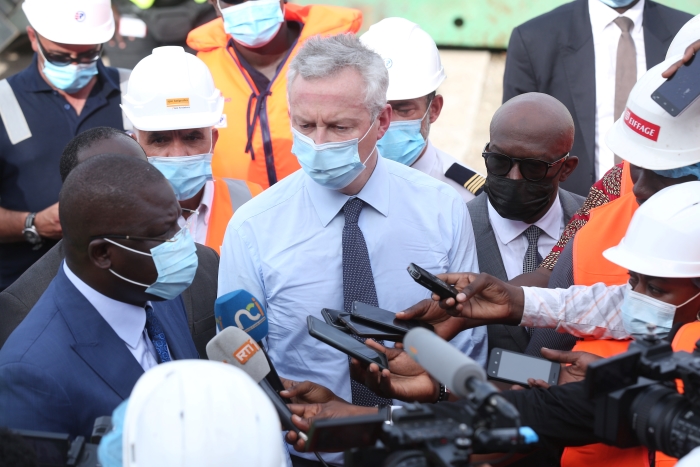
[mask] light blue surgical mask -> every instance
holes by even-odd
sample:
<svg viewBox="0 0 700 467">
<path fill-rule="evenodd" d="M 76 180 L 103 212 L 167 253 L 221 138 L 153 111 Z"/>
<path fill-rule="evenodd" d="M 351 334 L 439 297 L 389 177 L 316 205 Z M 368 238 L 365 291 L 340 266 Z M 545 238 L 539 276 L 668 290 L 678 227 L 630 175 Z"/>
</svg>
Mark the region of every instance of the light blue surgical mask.
<svg viewBox="0 0 700 467">
<path fill-rule="evenodd" d="M 147 293 L 169 300 L 175 298 L 192 284 L 198 265 L 198 258 L 196 252 L 196 247 L 188 228 L 183 228 L 171 239 L 153 248 L 147 253 L 127 247 L 108 238 L 104 238 L 104 240 L 131 252 L 152 257 L 158 273 L 156 281 L 150 285 L 137 282 L 124 277 L 120 275 L 111 269 L 108 270 L 116 276 L 125 281 L 145 288 Z"/>
<path fill-rule="evenodd" d="M 602 3 L 612 8 L 623 8 L 628 6 L 634 2 L 636 0 L 600 0 Z"/>
<path fill-rule="evenodd" d="M 217 0 L 223 19 L 225 31 L 237 42 L 249 48 L 261 47 L 269 43 L 276 35 L 284 21 L 284 14 L 280 6 L 279 0 L 249 0 L 241 4 L 222 9 L 219 0 Z"/>
<path fill-rule="evenodd" d="M 423 137 L 421 133 L 422 122 L 428 114 L 430 109 L 430 104 L 424 115 L 421 119 L 404 121 L 395 121 L 391 123 L 389 128 L 382 138 L 376 143 L 380 154 L 383 157 L 405 165 L 410 166 L 418 159 L 426 145 L 426 141 Z"/>
<path fill-rule="evenodd" d="M 700 180 L 700 163 L 699 163 L 688 166 L 686 166 L 673 169 L 661 170 L 652 170 L 657 174 L 669 178 L 679 178 L 683 177 L 687 175 L 692 175 L 696 177 L 696 179 Z"/>
<path fill-rule="evenodd" d="M 656 328 L 655 333 L 657 337 L 664 338 L 668 336 L 672 328 L 676 310 L 684 306 L 700 296 L 700 292 L 679 306 L 673 305 L 634 291 L 629 283 L 627 285 L 626 294 L 621 309 L 623 325 L 627 333 L 635 337 L 648 334 L 647 324 L 653 324 Z"/>
<path fill-rule="evenodd" d="M 64 91 L 69 94 L 73 94 L 86 86 L 94 76 L 98 74 L 97 66 L 97 62 L 86 64 L 69 64 L 65 66 L 58 66 L 44 59 L 43 72 L 44 76 L 57 88 Z"/>
<path fill-rule="evenodd" d="M 172 186 L 179 201 L 187 200 L 193 197 L 203 188 L 207 181 L 213 180 L 211 164 L 212 157 L 212 153 L 207 153 L 198 155 L 177 157 L 149 157 L 148 161 L 162 173 Z"/>
<path fill-rule="evenodd" d="M 292 128 L 293 136 L 292 154 L 295 154 L 302 168 L 315 182 L 328 189 L 339 190 L 344 188 L 354 181 L 365 168 L 365 164 L 375 150 L 376 145 L 364 161 L 360 160 L 358 145 L 367 135 L 374 125 L 373 121 L 369 128 L 363 137 L 340 142 L 331 142 L 317 145 L 312 139 Z"/>
</svg>

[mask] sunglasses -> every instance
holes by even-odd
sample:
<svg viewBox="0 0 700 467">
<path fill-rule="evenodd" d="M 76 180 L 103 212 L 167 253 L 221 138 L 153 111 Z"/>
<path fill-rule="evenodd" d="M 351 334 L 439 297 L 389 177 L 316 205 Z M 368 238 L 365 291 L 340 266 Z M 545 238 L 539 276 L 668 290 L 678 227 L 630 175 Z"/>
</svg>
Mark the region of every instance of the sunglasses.
<svg viewBox="0 0 700 467">
<path fill-rule="evenodd" d="M 569 155 L 568 153 L 557 160 L 551 163 L 536 159 L 528 158 L 514 158 L 503 154 L 487 151 L 489 144 L 488 142 L 483 149 L 482 156 L 485 160 L 487 171 L 492 174 L 498 176 L 506 176 L 515 164 L 519 165 L 520 172 L 524 179 L 535 182 L 545 179 L 550 168 L 568 159 Z"/>
<path fill-rule="evenodd" d="M 95 62 L 100 58 L 103 48 L 102 44 L 98 45 L 97 48 L 80 53 L 73 57 L 69 53 L 55 52 L 48 52 L 44 47 L 39 37 L 37 37 L 37 43 L 38 41 L 40 51 L 45 59 L 55 65 L 61 67 L 70 65 L 71 63 L 82 64 L 90 64 Z"/>
</svg>

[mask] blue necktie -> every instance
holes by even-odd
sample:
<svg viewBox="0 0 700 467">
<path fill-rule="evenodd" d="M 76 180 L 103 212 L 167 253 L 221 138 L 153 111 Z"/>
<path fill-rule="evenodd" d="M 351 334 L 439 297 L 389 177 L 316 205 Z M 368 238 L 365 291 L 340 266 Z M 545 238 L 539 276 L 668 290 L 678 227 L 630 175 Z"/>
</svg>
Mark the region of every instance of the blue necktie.
<svg viewBox="0 0 700 467">
<path fill-rule="evenodd" d="M 378 307 L 378 302 L 370 260 L 364 236 L 358 225 L 358 220 L 364 204 L 360 198 L 352 198 L 346 202 L 343 209 L 345 222 L 342 234 L 343 291 L 344 297 L 344 311 L 350 313 L 354 300 Z M 392 405 L 392 400 L 380 397 L 370 390 L 366 386 L 351 379 L 352 403 L 356 405 L 365 406 Z M 363 343 L 365 339 L 355 336 L 353 336 Z"/>
<path fill-rule="evenodd" d="M 171 361 L 168 347 L 162 326 L 155 314 L 153 307 L 148 304 L 145 309 L 147 318 L 146 323 L 146 331 L 156 350 L 158 363 L 162 363 Z"/>
</svg>

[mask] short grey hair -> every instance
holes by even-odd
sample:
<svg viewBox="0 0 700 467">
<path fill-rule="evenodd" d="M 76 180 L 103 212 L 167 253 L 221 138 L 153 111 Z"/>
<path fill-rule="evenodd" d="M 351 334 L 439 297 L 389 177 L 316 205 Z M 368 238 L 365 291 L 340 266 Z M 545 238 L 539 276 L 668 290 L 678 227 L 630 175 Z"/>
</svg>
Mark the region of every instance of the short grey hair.
<svg viewBox="0 0 700 467">
<path fill-rule="evenodd" d="M 308 39 L 291 62 L 289 68 L 287 76 L 287 91 L 289 95 L 294 79 L 299 75 L 306 79 L 318 79 L 330 77 L 349 67 L 353 68 L 359 72 L 365 83 L 365 96 L 364 103 L 373 121 L 383 109 L 387 102 L 386 95 L 389 83 L 389 76 L 383 60 L 378 54 L 364 46 L 356 35 L 348 33 L 325 37 L 315 36 Z"/>
</svg>

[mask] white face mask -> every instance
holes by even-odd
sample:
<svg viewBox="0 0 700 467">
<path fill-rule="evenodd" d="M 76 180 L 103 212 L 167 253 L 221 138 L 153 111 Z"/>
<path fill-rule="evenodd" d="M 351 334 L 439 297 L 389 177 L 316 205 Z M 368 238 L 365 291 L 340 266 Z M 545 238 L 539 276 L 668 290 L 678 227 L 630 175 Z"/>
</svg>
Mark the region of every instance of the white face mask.
<svg viewBox="0 0 700 467">
<path fill-rule="evenodd" d="M 652 324 L 656 326 L 655 335 L 660 338 L 667 337 L 672 328 L 676 311 L 689 303 L 699 296 L 700 292 L 680 305 L 673 305 L 637 292 L 632 290 L 632 286 L 628 283 L 624 300 L 621 308 L 623 325 L 628 334 L 634 336 L 645 335 L 648 333 L 647 324 Z"/>
</svg>

